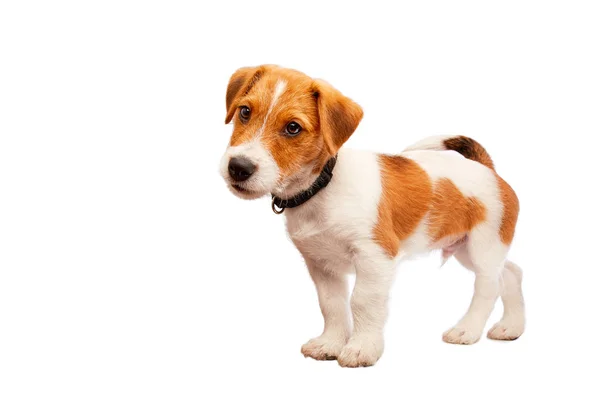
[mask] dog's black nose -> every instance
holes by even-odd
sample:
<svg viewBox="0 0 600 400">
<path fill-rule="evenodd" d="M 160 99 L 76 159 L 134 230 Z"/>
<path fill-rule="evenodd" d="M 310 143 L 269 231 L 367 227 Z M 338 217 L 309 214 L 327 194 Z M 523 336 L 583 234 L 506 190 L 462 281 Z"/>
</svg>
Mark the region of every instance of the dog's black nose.
<svg viewBox="0 0 600 400">
<path fill-rule="evenodd" d="M 247 180 L 254 172 L 256 169 L 256 167 L 251 161 L 244 157 L 232 157 L 228 165 L 228 170 L 231 177 L 234 181 L 239 182 Z"/>
</svg>

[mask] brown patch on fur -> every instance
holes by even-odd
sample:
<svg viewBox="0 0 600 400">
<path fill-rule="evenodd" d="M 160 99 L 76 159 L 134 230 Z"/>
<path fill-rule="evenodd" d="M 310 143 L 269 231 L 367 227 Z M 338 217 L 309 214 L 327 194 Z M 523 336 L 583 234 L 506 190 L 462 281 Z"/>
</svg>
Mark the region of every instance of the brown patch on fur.
<svg viewBox="0 0 600 400">
<path fill-rule="evenodd" d="M 451 236 L 459 236 L 468 232 L 479 223 L 485 220 L 486 214 L 486 209 L 482 202 L 474 197 L 465 197 L 456 185 L 448 178 L 443 178 L 436 181 L 428 223 L 428 233 L 434 243 L 446 237 Z"/>
<path fill-rule="evenodd" d="M 429 209 L 433 195 L 431 182 L 427 173 L 414 161 L 401 156 L 394 156 L 380 155 L 379 160 L 381 168 L 382 196 L 378 208 L 378 221 L 373 233 L 374 238 L 390 257 L 394 257 L 398 252 L 401 242 L 412 234 Z"/>
<path fill-rule="evenodd" d="M 499 186 L 501 199 L 504 206 L 503 215 L 499 233 L 501 239 L 504 244 L 509 245 L 512 241 L 514 236 L 519 210 L 519 201 L 514 191 L 509 184 L 497 175 L 498 184 Z"/>
<path fill-rule="evenodd" d="M 446 139 L 443 143 L 446 149 L 456 151 L 466 158 L 481 163 L 494 171 L 494 165 L 492 159 L 483 146 L 473 139 L 465 136 L 457 136 L 452 138 Z"/>
<path fill-rule="evenodd" d="M 262 66 L 260 67 L 247 67 L 238 69 L 230 78 L 226 93 L 226 107 L 227 113 L 225 123 L 228 124 L 231 120 L 239 105 L 234 101 L 239 97 L 247 95 L 255 84 L 262 76 L 267 66 Z"/>
<path fill-rule="evenodd" d="M 361 107 L 350 99 L 344 96 L 338 91 L 326 82 L 321 80 L 314 81 L 314 95 L 317 99 L 320 125 L 320 128 L 329 151 L 330 156 L 334 156 L 356 129 L 360 122 L 363 116 L 363 111 Z"/>
</svg>

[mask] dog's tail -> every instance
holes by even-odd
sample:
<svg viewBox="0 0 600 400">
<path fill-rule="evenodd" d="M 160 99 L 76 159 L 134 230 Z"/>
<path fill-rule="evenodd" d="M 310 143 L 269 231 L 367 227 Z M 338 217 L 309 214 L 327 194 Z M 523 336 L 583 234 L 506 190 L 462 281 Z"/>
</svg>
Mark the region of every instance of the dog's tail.
<svg viewBox="0 0 600 400">
<path fill-rule="evenodd" d="M 405 151 L 420 150 L 453 150 L 459 153 L 466 158 L 481 163 L 494 171 L 494 165 L 490 156 L 483 146 L 476 141 L 466 136 L 454 135 L 448 136 L 432 136 L 417 142 L 405 149 Z"/>
</svg>

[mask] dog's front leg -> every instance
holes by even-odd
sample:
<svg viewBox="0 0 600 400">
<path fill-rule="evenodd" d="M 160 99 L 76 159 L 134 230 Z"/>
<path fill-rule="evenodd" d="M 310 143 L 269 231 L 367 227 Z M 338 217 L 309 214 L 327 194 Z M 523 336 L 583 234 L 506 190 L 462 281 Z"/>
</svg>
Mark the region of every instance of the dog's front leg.
<svg viewBox="0 0 600 400">
<path fill-rule="evenodd" d="M 349 296 L 347 278 L 345 274 L 335 272 L 324 268 L 320 263 L 305 257 L 309 272 L 315 284 L 317 291 L 321 310 L 324 320 L 324 330 L 321 336 L 312 339 L 302 346 L 301 350 L 305 357 L 311 357 L 318 360 L 329 360 L 337 358 L 348 339 L 350 332 L 350 323 L 348 299 Z"/>
<path fill-rule="evenodd" d="M 384 345 L 383 332 L 388 313 L 387 308 L 390 288 L 392 284 L 395 269 L 392 261 L 380 258 L 368 257 L 358 257 L 355 265 L 356 273 L 356 281 L 351 300 L 351 307 L 354 324 L 353 332 L 348 342 L 338 357 L 339 364 L 344 367 L 350 367 L 371 366 L 375 364 L 382 354 Z"/>
</svg>

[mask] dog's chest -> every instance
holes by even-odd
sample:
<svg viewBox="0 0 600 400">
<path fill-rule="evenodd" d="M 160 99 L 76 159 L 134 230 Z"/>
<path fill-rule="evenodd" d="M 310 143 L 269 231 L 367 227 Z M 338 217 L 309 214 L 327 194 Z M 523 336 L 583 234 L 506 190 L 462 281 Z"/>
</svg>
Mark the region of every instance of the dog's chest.
<svg viewBox="0 0 600 400">
<path fill-rule="evenodd" d="M 353 260 L 370 239 L 378 217 L 378 206 L 381 193 L 381 180 L 377 155 L 369 152 L 359 152 L 343 148 L 339 153 L 337 162 L 332 179 L 328 186 L 302 206 L 285 211 L 288 233 L 293 242 L 304 256 L 329 264 L 337 269 L 351 269 Z"/>
<path fill-rule="evenodd" d="M 346 225 L 333 220 L 327 216 L 320 213 L 304 214 L 299 218 L 293 218 L 298 216 L 288 217 L 287 222 L 288 234 L 300 252 L 306 257 L 335 266 L 335 268 L 350 268 L 352 259 L 355 252 L 354 236 L 352 230 Z"/>
</svg>

